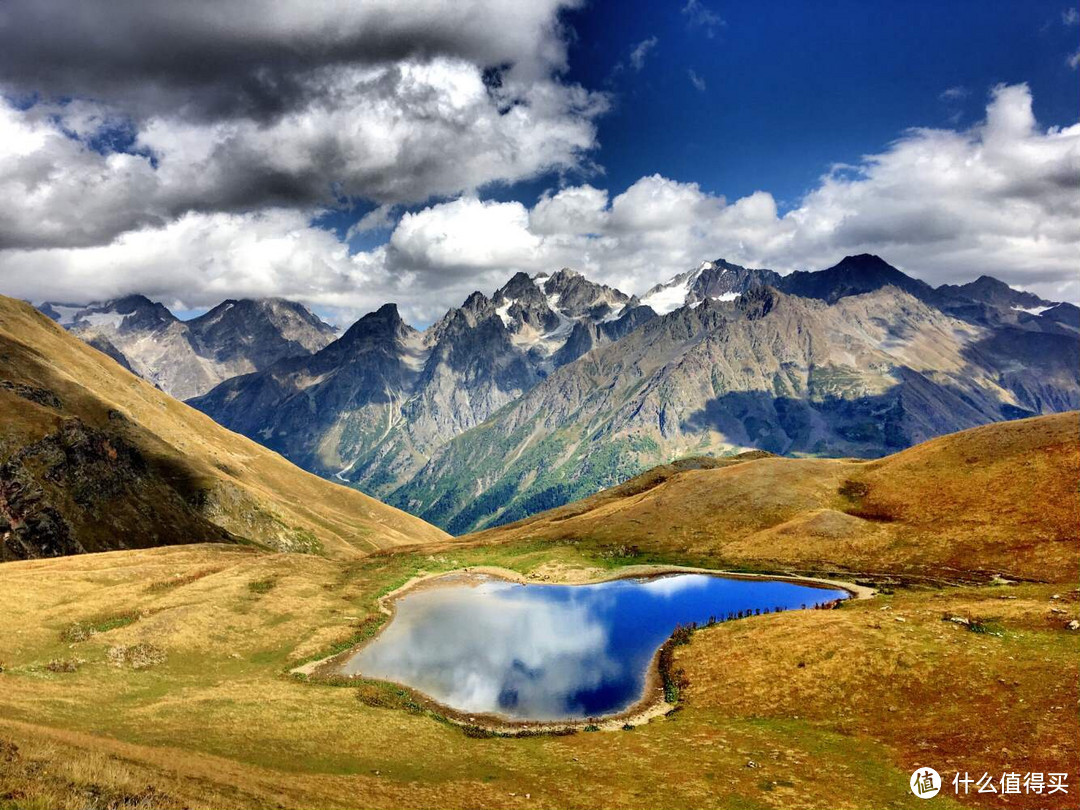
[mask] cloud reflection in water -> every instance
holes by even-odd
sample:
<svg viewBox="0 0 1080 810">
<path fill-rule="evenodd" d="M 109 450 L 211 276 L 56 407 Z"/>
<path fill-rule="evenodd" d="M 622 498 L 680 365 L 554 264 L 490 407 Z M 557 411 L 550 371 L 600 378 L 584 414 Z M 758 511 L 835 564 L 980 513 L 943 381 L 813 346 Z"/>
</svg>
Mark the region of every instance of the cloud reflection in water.
<svg viewBox="0 0 1080 810">
<path fill-rule="evenodd" d="M 730 611 L 782 605 L 789 608 L 836 598 L 844 593 L 779 582 L 734 580 L 702 575 L 678 575 L 646 580 L 622 580 L 587 586 L 519 585 L 488 577 L 477 584 L 448 579 L 446 584 L 409 593 L 396 603 L 396 615 L 386 628 L 344 665 L 344 673 L 403 683 L 458 711 L 499 714 L 518 719 L 551 720 L 597 716 L 622 711 L 642 696 L 647 665 L 658 647 L 677 625 L 724 615 Z"/>
</svg>

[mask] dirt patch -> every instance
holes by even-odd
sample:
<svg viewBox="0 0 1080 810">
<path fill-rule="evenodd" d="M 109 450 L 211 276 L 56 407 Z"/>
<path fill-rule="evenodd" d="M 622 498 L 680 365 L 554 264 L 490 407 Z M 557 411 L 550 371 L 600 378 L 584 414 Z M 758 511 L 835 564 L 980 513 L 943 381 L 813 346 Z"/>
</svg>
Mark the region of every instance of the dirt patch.
<svg viewBox="0 0 1080 810">
<path fill-rule="evenodd" d="M 540 582 L 548 582 L 562 584 L 582 584 L 597 581 L 604 577 L 605 571 L 599 568 L 576 566 L 552 561 L 541 565 L 531 571 L 528 577 L 529 581 Z"/>
<path fill-rule="evenodd" d="M 107 657 L 110 664 L 115 667 L 122 668 L 128 668 L 136 670 L 144 670 L 165 662 L 167 658 L 165 651 L 154 645 L 146 642 L 128 646 L 122 645 L 110 647 L 107 651 Z"/>
</svg>

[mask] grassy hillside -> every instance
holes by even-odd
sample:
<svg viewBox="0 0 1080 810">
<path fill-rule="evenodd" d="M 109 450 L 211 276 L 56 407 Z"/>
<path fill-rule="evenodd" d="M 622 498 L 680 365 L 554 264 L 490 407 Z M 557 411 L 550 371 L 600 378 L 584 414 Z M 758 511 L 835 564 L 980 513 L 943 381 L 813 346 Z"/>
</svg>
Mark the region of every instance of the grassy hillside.
<svg viewBox="0 0 1080 810">
<path fill-rule="evenodd" d="M 1080 613 L 1076 592 L 1059 585 L 905 587 L 831 611 L 795 611 L 723 624 L 697 633 L 675 656 L 688 681 L 678 711 L 632 730 L 512 739 L 476 739 L 401 700 L 374 701 L 370 690 L 299 681 L 285 674 L 291 666 L 364 636 L 377 616 L 376 599 L 417 573 L 485 564 L 503 565 L 538 579 L 592 576 L 621 562 L 572 543 L 511 543 L 434 553 L 381 552 L 352 562 L 215 545 L 137 550 L 4 564 L 0 574 L 0 807 L 100 807 L 583 808 L 916 808 L 924 805 L 907 790 L 911 770 L 927 763 L 942 772 L 1069 771 L 1076 785 L 1080 730 L 1073 700 L 1080 671 L 1080 634 L 1066 628 Z M 971 795 L 959 802 L 949 794 L 937 797 L 935 807 L 1073 808 L 1075 797 Z M 942 617 L 960 616 L 987 632 L 976 632 Z"/>
<path fill-rule="evenodd" d="M 1074 412 L 990 425 L 938 438 L 877 461 L 758 458 L 711 468 L 654 471 L 596 496 L 467 538 L 479 543 L 531 540 L 576 541 L 623 556 L 662 554 L 724 566 L 782 569 L 842 570 L 947 579 L 957 575 L 986 579 L 993 575 L 1054 582 L 1074 582 L 1080 572 L 1080 415 Z"/>
<path fill-rule="evenodd" d="M 246 540 L 284 550 L 320 551 L 333 555 L 353 556 L 396 544 L 440 540 L 448 535 L 423 521 L 359 493 L 303 472 L 276 454 L 219 426 L 206 416 L 159 391 L 65 331 L 26 303 L 0 296 L 0 529 L 5 555 L 23 557 L 188 542 Z"/>
</svg>

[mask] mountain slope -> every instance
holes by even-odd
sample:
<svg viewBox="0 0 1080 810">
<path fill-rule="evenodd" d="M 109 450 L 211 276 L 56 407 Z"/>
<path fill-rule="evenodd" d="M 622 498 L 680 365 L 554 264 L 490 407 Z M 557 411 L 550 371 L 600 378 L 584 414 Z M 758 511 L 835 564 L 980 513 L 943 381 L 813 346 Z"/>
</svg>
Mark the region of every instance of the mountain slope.
<svg viewBox="0 0 1080 810">
<path fill-rule="evenodd" d="M 412 543 L 445 538 L 442 531 L 362 494 L 301 471 L 277 455 L 224 428 L 133 375 L 22 302 L 0 296 L 0 524 L 5 556 L 28 557 L 174 543 L 245 539 L 283 550 L 323 550 L 333 555 L 350 556 L 397 543 Z"/>
<path fill-rule="evenodd" d="M 923 281 L 910 277 L 877 256 L 868 253 L 846 257 L 832 267 L 818 271 L 797 271 L 785 276 L 777 286 L 789 294 L 819 299 L 832 304 L 846 296 L 868 293 L 890 286 L 895 287 L 922 301 L 934 303 L 941 300 L 942 295 Z"/>
<path fill-rule="evenodd" d="M 355 484 L 380 497 L 410 478 L 439 446 L 521 397 L 552 371 L 598 346 L 618 339 L 655 315 L 630 297 L 565 268 L 550 276 L 516 274 L 490 298 L 476 291 L 422 334 L 403 322 L 392 304 L 363 317 L 341 338 L 310 357 L 283 360 L 258 373 L 230 379 L 191 403 L 224 425 L 260 441 L 308 470 Z"/>
<path fill-rule="evenodd" d="M 1001 419 L 1080 407 L 1080 344 L 1067 332 L 994 331 L 957 319 L 891 286 L 865 294 L 839 297 L 833 305 L 757 287 L 733 302 L 709 300 L 694 308 L 683 307 L 562 368 L 490 420 L 444 445 L 415 477 L 388 500 L 455 533 L 517 518 L 591 493 L 674 457 L 705 453 L 719 455 L 751 447 L 787 454 L 875 456 L 934 436 Z"/>
<path fill-rule="evenodd" d="M 876 461 L 751 458 L 717 466 L 714 460 L 651 471 L 616 488 L 506 526 L 467 537 L 481 544 L 520 540 L 579 541 L 585 544 L 642 553 L 681 553 L 688 558 L 707 557 L 715 564 L 871 572 L 886 571 L 938 578 L 961 572 L 1074 583 L 1080 566 L 1080 506 L 1075 491 L 1080 472 L 1080 414 L 1073 412 L 989 425 L 941 437 Z"/>
<path fill-rule="evenodd" d="M 282 299 L 227 300 L 203 315 L 185 322 L 175 317 L 167 308 L 140 295 L 81 306 L 45 303 L 40 310 L 81 338 L 180 400 L 203 393 L 227 378 L 261 369 L 283 358 L 308 355 L 334 340 L 336 332 L 302 305 Z"/>
</svg>

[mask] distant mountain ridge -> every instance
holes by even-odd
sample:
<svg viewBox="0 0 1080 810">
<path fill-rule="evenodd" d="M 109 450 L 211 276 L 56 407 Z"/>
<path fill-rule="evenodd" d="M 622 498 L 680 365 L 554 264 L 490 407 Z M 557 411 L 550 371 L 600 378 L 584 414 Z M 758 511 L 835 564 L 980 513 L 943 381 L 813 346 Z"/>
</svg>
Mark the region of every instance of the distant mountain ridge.
<svg viewBox="0 0 1080 810">
<path fill-rule="evenodd" d="M 890 286 L 897 288 L 920 300 L 930 303 L 941 301 L 942 295 L 927 283 L 907 275 L 877 256 L 868 253 L 846 257 L 834 266 L 818 271 L 796 271 L 782 278 L 777 286 L 785 292 L 802 297 L 819 299 L 831 304 L 844 297 L 871 292 Z"/>
<path fill-rule="evenodd" d="M 1029 311 L 1035 310 L 1032 314 L 1038 314 L 1047 309 L 1052 308 L 1055 304 L 1032 293 L 1013 289 L 1004 282 L 990 276 L 983 275 L 974 281 L 961 285 L 944 285 L 938 288 L 939 292 L 955 297 L 966 298 L 998 306 Z"/>
<path fill-rule="evenodd" d="M 390 502 L 456 533 L 515 520 L 615 484 L 648 467 L 687 455 L 725 455 L 752 447 L 786 455 L 877 456 L 941 434 L 994 421 L 1080 407 L 1080 341 L 1077 334 L 1052 323 L 1018 323 L 992 328 L 964 321 L 890 285 L 870 292 L 840 296 L 833 304 L 760 286 L 731 301 L 711 299 L 672 312 L 558 370 L 494 418 L 440 447 L 421 471 L 388 498 Z"/>
<path fill-rule="evenodd" d="M 755 287 L 766 286 L 782 287 L 783 277 L 774 271 L 766 269 L 749 269 L 720 259 L 704 262 L 696 269 L 676 276 L 669 281 L 654 286 L 642 298 L 642 304 L 651 307 L 659 314 L 665 314 L 684 305 L 696 305 L 708 299 L 719 300 L 732 300 L 737 296 Z"/>
<path fill-rule="evenodd" d="M 985 276 L 968 284 L 931 287 L 872 255 L 858 255 L 818 272 L 777 273 L 716 259 L 650 289 L 639 299 L 564 268 L 552 274 L 516 274 L 490 296 L 477 291 L 423 332 L 405 323 L 392 303 L 364 316 L 340 337 L 310 353 L 287 356 L 224 381 L 190 403 L 223 424 L 277 451 L 305 469 L 359 488 L 455 532 L 506 522 L 616 483 L 655 464 L 690 454 L 724 455 L 754 448 L 787 454 L 878 456 L 930 437 L 992 421 L 1074 408 L 1080 406 L 1080 310 L 1070 304 L 1054 304 Z M 161 314 L 149 309 L 141 318 L 153 323 Z"/>
<path fill-rule="evenodd" d="M 550 276 L 518 273 L 490 297 L 477 291 L 422 333 L 403 322 L 393 304 L 361 318 L 341 338 L 310 357 L 283 360 L 258 373 L 236 377 L 190 403 L 223 424 L 255 438 L 309 470 L 357 484 L 366 491 L 387 494 L 417 472 L 437 446 L 480 423 L 536 386 L 547 375 L 598 346 L 617 340 L 656 314 L 631 297 L 565 268 Z"/>
<path fill-rule="evenodd" d="M 303 305 L 280 298 L 227 300 L 202 315 L 187 321 L 180 320 L 168 308 L 139 294 L 83 306 L 46 302 L 38 308 L 80 338 L 180 400 L 204 393 L 224 380 L 243 373 L 259 370 L 285 357 L 309 354 L 328 344 L 337 336 L 334 328 L 320 320 Z"/>
</svg>

